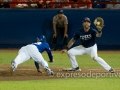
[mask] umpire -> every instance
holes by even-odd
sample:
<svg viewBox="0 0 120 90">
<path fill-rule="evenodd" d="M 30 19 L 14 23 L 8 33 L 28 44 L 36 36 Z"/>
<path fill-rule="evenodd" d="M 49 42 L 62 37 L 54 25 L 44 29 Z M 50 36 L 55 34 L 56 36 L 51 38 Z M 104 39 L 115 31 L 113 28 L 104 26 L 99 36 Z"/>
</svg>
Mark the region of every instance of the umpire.
<svg viewBox="0 0 120 90">
<path fill-rule="evenodd" d="M 52 44 L 53 46 L 52 50 L 56 50 L 57 49 L 56 46 L 58 38 L 60 35 L 63 37 L 63 48 L 66 48 L 68 39 L 68 33 L 67 35 L 68 27 L 68 20 L 66 16 L 64 15 L 63 10 L 58 10 L 57 15 L 56 14 L 53 18 L 53 29 L 54 31 Z"/>
</svg>

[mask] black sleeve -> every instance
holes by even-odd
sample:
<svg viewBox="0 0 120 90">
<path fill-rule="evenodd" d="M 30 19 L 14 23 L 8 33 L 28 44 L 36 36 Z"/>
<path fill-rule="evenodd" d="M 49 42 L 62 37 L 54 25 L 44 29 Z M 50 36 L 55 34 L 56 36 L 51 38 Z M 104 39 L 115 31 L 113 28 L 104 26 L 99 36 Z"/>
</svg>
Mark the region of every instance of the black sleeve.
<svg viewBox="0 0 120 90">
<path fill-rule="evenodd" d="M 76 32 L 73 37 L 74 40 L 78 40 L 80 36 L 79 33 L 80 32 Z"/>
</svg>

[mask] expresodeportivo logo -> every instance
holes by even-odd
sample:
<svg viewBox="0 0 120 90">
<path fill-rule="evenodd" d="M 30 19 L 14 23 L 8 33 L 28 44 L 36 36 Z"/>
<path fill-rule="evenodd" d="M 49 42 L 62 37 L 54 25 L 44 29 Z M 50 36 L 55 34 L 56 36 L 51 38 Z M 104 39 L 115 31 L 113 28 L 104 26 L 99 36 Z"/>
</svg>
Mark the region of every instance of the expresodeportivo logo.
<svg viewBox="0 0 120 90">
<path fill-rule="evenodd" d="M 60 72 L 56 73 L 56 77 L 61 78 L 74 78 L 78 77 L 85 78 L 85 77 L 89 78 L 94 77 L 92 78 L 106 77 L 120 77 L 120 73 L 117 72 L 117 73 L 103 72 L 94 72 L 90 71 L 88 72 Z"/>
</svg>

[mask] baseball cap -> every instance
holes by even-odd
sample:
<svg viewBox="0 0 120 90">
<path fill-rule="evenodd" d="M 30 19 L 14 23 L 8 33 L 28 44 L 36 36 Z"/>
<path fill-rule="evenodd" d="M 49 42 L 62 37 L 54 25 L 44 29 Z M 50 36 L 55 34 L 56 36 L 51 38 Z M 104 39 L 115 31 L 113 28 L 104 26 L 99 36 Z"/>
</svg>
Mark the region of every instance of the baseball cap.
<svg viewBox="0 0 120 90">
<path fill-rule="evenodd" d="M 63 10 L 58 10 L 57 14 L 63 14 Z"/>
<path fill-rule="evenodd" d="M 86 21 L 90 23 L 91 23 L 90 18 L 86 17 L 85 17 L 82 22 L 86 22 Z"/>
</svg>

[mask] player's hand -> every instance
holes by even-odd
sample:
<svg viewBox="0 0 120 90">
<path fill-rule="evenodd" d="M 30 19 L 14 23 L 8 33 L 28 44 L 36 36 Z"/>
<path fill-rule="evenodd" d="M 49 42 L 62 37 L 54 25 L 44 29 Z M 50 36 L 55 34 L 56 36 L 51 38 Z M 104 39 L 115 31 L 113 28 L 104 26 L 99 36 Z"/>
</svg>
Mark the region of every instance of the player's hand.
<svg viewBox="0 0 120 90">
<path fill-rule="evenodd" d="M 49 61 L 47 62 L 52 63 L 54 61 Z"/>
<path fill-rule="evenodd" d="M 53 38 L 55 37 L 56 39 L 57 34 L 55 34 L 54 33 Z"/>
<path fill-rule="evenodd" d="M 65 50 L 64 48 L 61 52 L 62 54 L 67 52 L 66 48 Z"/>
<path fill-rule="evenodd" d="M 50 63 L 54 62 L 54 58 L 51 62 L 51 60 L 47 61 Z"/>
<path fill-rule="evenodd" d="M 65 35 L 63 36 L 68 38 L 68 34 L 63 34 Z"/>
<path fill-rule="evenodd" d="M 37 69 L 38 74 L 39 73 L 44 73 L 39 69 Z"/>
</svg>

